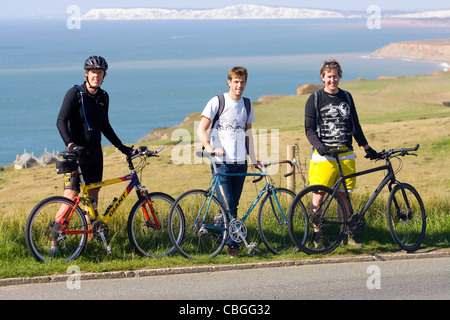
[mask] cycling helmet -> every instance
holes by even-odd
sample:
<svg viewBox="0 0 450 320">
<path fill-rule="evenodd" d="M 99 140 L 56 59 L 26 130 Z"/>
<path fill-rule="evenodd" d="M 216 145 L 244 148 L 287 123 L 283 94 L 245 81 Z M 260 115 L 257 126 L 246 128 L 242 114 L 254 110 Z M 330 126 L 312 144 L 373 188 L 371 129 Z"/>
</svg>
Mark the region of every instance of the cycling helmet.
<svg viewBox="0 0 450 320">
<path fill-rule="evenodd" d="M 106 71 L 108 68 L 108 64 L 104 58 L 100 56 L 91 56 L 85 61 L 84 68 L 85 70 L 100 69 Z"/>
</svg>

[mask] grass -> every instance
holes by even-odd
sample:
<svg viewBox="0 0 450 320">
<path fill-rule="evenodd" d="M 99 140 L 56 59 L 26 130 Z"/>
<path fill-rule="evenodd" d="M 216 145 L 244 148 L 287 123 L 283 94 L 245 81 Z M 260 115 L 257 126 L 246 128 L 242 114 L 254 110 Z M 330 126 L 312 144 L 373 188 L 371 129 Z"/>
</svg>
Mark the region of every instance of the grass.
<svg viewBox="0 0 450 320">
<path fill-rule="evenodd" d="M 427 212 L 427 233 L 424 244 L 426 248 L 449 247 L 450 224 L 448 195 L 450 191 L 450 163 L 448 159 L 450 148 L 450 108 L 442 105 L 442 101 L 450 101 L 450 74 L 418 77 L 403 77 L 383 80 L 344 82 L 340 86 L 353 94 L 364 131 L 369 142 L 377 150 L 421 145 L 416 157 L 403 158 L 403 169 L 398 175 L 399 180 L 412 184 L 422 196 Z M 55 262 L 50 264 L 37 263 L 29 254 L 24 238 L 25 223 L 29 213 L 35 204 L 45 197 L 62 194 L 62 177 L 56 174 L 53 166 L 21 170 L 14 170 L 11 166 L 0 169 L 0 278 L 36 276 L 65 273 L 69 265 L 76 264 L 83 271 L 95 272 L 149 268 L 166 268 L 189 265 L 238 263 L 306 258 L 316 258 L 302 253 L 274 256 L 266 251 L 259 238 L 256 221 L 257 207 L 247 221 L 249 240 L 259 242 L 262 250 L 261 255 L 230 260 L 226 258 L 224 253 L 213 259 L 188 260 L 177 255 L 155 259 L 142 258 L 132 253 L 126 231 L 128 213 L 137 198 L 133 193 L 110 222 L 111 237 L 109 241 L 113 248 L 113 256 L 106 254 L 101 244 L 94 241 L 89 244 L 80 258 L 70 263 Z M 303 174 L 296 176 L 296 193 L 305 186 L 310 146 L 304 135 L 303 121 L 304 105 L 308 96 L 282 96 L 265 102 L 255 103 L 257 144 L 261 160 L 286 158 L 287 145 L 297 145 L 297 160 L 301 165 Z M 210 170 L 207 164 L 174 163 L 175 156 L 181 154 L 179 141 L 170 140 L 174 128 L 163 128 L 169 139 L 142 143 L 156 149 L 161 145 L 167 146 L 159 158 L 151 158 L 147 167 L 142 173 L 141 181 L 152 191 L 161 191 L 176 197 L 186 190 L 197 188 L 204 189 L 210 181 Z M 398 251 L 397 245 L 393 242 L 386 223 L 385 213 L 387 193 L 374 203 L 367 216 L 367 229 L 358 239 L 365 244 L 362 249 L 337 248 L 331 255 L 351 255 Z M 125 175 L 128 171 L 125 159 L 111 147 L 106 147 L 104 178 L 110 178 Z M 361 205 L 383 177 L 382 173 L 359 178 L 354 195 L 354 207 Z M 99 209 L 107 207 L 113 197 L 121 193 L 126 184 L 120 184 L 101 189 Z M 256 196 L 260 184 L 256 185 L 246 182 L 241 202 L 241 208 L 247 208 Z M 194 132 L 194 124 L 200 114 L 192 114 L 177 129 L 185 130 L 192 136 Z M 270 172 L 276 184 L 286 188 L 285 167 Z M 358 170 L 374 167 L 374 163 L 364 159 L 361 148 L 356 148 Z M 193 147 L 188 143 L 182 146 L 192 153 L 186 158 L 193 162 Z M 266 138 L 270 145 L 269 150 L 264 150 Z M 400 167 L 401 163 L 394 161 L 394 167 Z"/>
</svg>

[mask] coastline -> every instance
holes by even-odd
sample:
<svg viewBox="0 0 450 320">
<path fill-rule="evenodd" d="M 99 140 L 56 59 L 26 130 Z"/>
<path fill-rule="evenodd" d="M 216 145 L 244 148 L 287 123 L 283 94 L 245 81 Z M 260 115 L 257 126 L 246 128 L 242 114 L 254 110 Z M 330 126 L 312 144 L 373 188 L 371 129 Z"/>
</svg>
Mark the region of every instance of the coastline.
<svg viewBox="0 0 450 320">
<path fill-rule="evenodd" d="M 421 61 L 429 61 L 450 64 L 450 39 L 425 39 L 427 40 L 406 41 L 391 43 L 388 45 L 378 49 L 371 54 L 371 57 L 377 58 L 394 59 L 403 59 Z"/>
<path fill-rule="evenodd" d="M 291 55 L 275 56 L 277 55 L 265 56 L 255 59 L 250 59 L 243 57 L 229 59 L 207 60 L 208 66 L 214 66 L 220 63 L 237 61 L 252 64 L 263 70 L 268 63 L 282 67 L 277 77 L 277 88 L 273 89 L 266 83 L 268 83 L 262 76 L 255 80 L 260 81 L 255 87 L 259 88 L 249 95 L 255 100 L 266 94 L 277 93 L 288 95 L 294 94 L 297 87 L 303 84 L 318 82 L 319 78 L 314 76 L 317 72 L 315 67 L 309 67 L 313 64 L 305 64 L 304 61 L 321 61 L 322 58 L 338 57 L 347 60 L 345 64 L 355 66 L 354 71 L 349 78 L 350 67 L 345 69 L 345 79 L 376 79 L 381 75 L 397 76 L 410 74 L 413 75 L 419 75 L 418 70 L 424 70 L 421 74 L 430 74 L 436 70 L 441 70 L 449 67 L 445 65 L 411 62 L 397 60 L 393 60 L 388 58 L 370 58 L 370 53 L 379 48 L 395 40 L 390 41 L 386 39 L 373 47 L 369 50 L 361 52 L 356 58 L 352 57 L 355 53 L 330 54 L 326 53 Z M 166 111 L 159 113 L 153 111 L 160 105 L 165 105 L 166 101 L 168 106 L 177 110 L 180 103 L 175 104 L 173 99 L 166 100 L 162 94 L 161 97 L 154 98 L 145 90 L 130 102 L 137 107 L 146 106 L 141 110 L 148 110 L 149 114 L 152 112 L 156 116 L 151 118 L 152 122 L 151 127 L 138 120 L 137 121 L 136 130 L 126 130 L 121 128 L 129 128 L 128 124 L 124 123 L 123 127 L 117 129 L 125 131 L 124 135 L 120 134 L 121 138 L 127 143 L 134 143 L 143 137 L 149 134 L 156 126 L 161 127 L 175 126 L 181 123 L 185 118 L 188 113 L 200 111 L 197 106 L 201 106 L 204 101 L 199 101 L 198 94 L 196 99 L 188 99 L 189 106 L 184 109 L 165 115 Z M 2 151 L 2 165 L 7 166 L 12 164 L 16 157 L 26 150 L 38 156 L 47 148 L 50 152 L 60 150 L 61 141 L 58 135 L 54 133 L 54 127 L 53 120 L 42 130 L 33 130 L 37 142 L 31 142 L 27 136 L 32 136 L 25 130 L 31 130 L 29 126 L 17 130 L 17 126 L 12 125 L 13 120 L 3 126 L 5 133 L 11 132 L 11 139 Z M 7 115 L 2 123 L 11 117 L 11 119 L 20 118 L 20 114 L 17 110 L 27 110 L 26 101 L 37 98 L 36 103 L 40 106 L 46 104 L 46 99 L 52 99 L 51 105 L 56 105 L 60 104 L 60 97 L 54 98 L 49 95 L 41 96 L 36 85 L 28 90 L 26 95 L 17 95 L 14 90 L 17 86 L 12 85 L 16 82 L 11 81 L 10 83 L 5 83 L 6 97 L 12 103 L 10 108 L 11 116 Z M 173 86 L 168 86 L 164 87 L 168 94 L 172 94 L 175 90 L 180 91 L 188 90 L 188 86 L 181 85 L 181 81 L 175 80 Z M 117 108 L 121 110 L 113 112 L 113 115 L 119 119 L 126 119 L 128 115 L 123 111 L 123 108 Z M 158 73 L 169 65 L 168 60 L 159 66 L 160 60 L 156 69 L 151 69 L 154 75 Z M 33 77 L 39 78 L 40 72 L 33 70 L 27 78 L 31 81 L 35 81 Z M 420 39 L 418 35 L 423 33 L 412 34 L 408 31 L 408 36 L 406 39 Z M 198 60 L 190 60 L 185 64 L 190 68 L 196 66 Z M 33 123 L 34 127 L 40 123 L 31 117 L 26 123 Z M 286 64 L 282 62 L 289 58 L 289 64 L 294 68 L 285 69 Z M 132 92 L 135 88 L 127 84 L 124 88 L 128 92 Z M 22 79 L 23 75 L 20 73 L 11 80 L 18 80 Z M 46 112 L 52 112 L 45 122 L 54 117 L 53 112 L 46 109 Z M 112 85 L 109 81 L 112 95 L 117 93 Z M 119 70 L 122 73 L 127 76 L 131 73 L 129 71 Z M 366 78 L 367 71 L 371 71 L 376 70 L 373 75 L 369 74 Z M 397 64 L 400 71 L 407 70 L 403 73 L 396 72 Z M 145 85 L 139 84 L 140 90 L 144 90 Z M 65 77 L 69 75 L 64 71 L 61 75 Z M 124 68 L 125 64 L 120 64 L 119 69 Z M 434 36 L 428 33 L 427 38 L 431 38 Z M 446 32 L 442 37 L 449 37 Z M 158 93 L 163 93 L 160 86 Z M 22 112 L 24 115 L 33 113 Z M 398 30 L 404 32 L 403 27 Z M 171 72 L 176 69 L 168 69 Z M 60 90 L 66 90 L 65 86 Z M 161 128 L 155 130 L 161 132 Z M 114 99 L 116 103 L 120 101 Z M 170 122 L 165 120 L 170 118 Z M 187 39 L 182 41 L 189 42 Z M 122 100 L 123 95 L 119 96 Z M 400 40 L 405 39 L 403 36 Z M 404 60 L 408 60 L 407 56 Z M 137 66 L 133 64 L 133 68 Z M 176 117 L 172 116 L 176 113 Z M 170 140 L 170 133 L 168 137 Z"/>
<path fill-rule="evenodd" d="M 372 58 L 399 60 L 408 60 L 436 62 L 448 65 L 450 71 L 450 38 L 446 39 L 431 39 L 407 41 L 395 42 L 380 48 L 371 53 Z M 156 128 L 143 137 L 138 140 L 139 143 L 148 141 L 165 140 L 170 138 L 170 134 L 174 128 L 183 127 L 186 123 L 200 118 L 200 111 L 186 115 L 185 119 L 179 124 L 172 127 L 162 127 Z M 440 20 L 440 21 L 425 19 L 419 21 L 415 19 L 390 19 L 383 22 L 384 23 L 403 24 L 422 23 L 429 26 L 437 24 L 440 25 L 450 26 L 450 20 Z M 297 95 L 306 94 L 317 88 L 317 84 L 304 83 L 297 88 Z M 263 95 L 258 98 L 257 102 L 263 102 L 267 100 L 277 99 L 281 95 Z M 392 76 L 381 76 L 377 79 L 396 78 Z M 447 69 L 443 71 L 437 70 L 430 75 L 436 74 L 438 72 L 445 72 Z"/>
</svg>

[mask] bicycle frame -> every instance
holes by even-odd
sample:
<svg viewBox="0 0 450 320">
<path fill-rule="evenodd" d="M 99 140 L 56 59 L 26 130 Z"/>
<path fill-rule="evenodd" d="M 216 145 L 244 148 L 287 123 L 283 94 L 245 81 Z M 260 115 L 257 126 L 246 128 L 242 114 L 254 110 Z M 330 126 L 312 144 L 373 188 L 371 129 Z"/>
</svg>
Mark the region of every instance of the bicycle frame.
<svg viewBox="0 0 450 320">
<path fill-rule="evenodd" d="M 332 197 L 336 196 L 339 189 L 338 187 L 342 184 L 347 201 L 349 210 L 349 217 L 351 217 L 354 212 L 352 204 L 350 200 L 349 192 L 347 187 L 346 180 L 351 178 L 369 174 L 380 171 L 387 170 L 388 172 L 384 179 L 380 183 L 364 206 L 360 213 L 363 217 L 367 211 L 386 185 L 389 183 L 389 190 L 392 190 L 391 185 L 394 183 L 400 184 L 396 179 L 395 174 L 393 170 L 392 165 L 389 159 L 386 159 L 386 164 L 378 167 L 362 171 L 347 175 L 343 175 L 339 156 L 335 157 L 339 169 L 339 173 L 340 177 L 333 187 L 333 192 Z"/>
<path fill-rule="evenodd" d="M 267 176 L 267 173 L 233 173 L 225 174 L 217 173 L 214 178 L 210 188 L 213 195 L 217 185 L 219 187 L 220 191 L 224 200 L 228 216 L 230 214 L 230 210 L 226 199 L 222 189 L 219 177 L 221 176 Z M 247 211 L 242 218 L 241 221 L 244 222 L 265 193 L 272 185 L 267 181 L 265 185 L 261 190 Z M 277 204 L 278 208 L 281 208 L 276 197 Z"/>
<path fill-rule="evenodd" d="M 136 172 L 134 172 L 129 175 L 113 179 L 109 179 L 104 181 L 88 184 L 82 184 L 81 189 L 83 194 L 86 199 L 89 199 L 88 192 L 90 190 L 96 189 L 105 186 L 112 185 L 127 181 L 131 181 L 119 197 L 114 201 L 111 204 L 99 218 L 95 212 L 91 201 L 87 204 L 91 218 L 99 219 L 104 222 L 107 223 L 124 201 L 134 188 L 139 185 L 141 185 Z M 136 190 L 139 197 L 139 190 Z"/>
<path fill-rule="evenodd" d="M 255 183 L 264 177 L 266 177 L 266 183 L 259 193 L 256 198 L 251 205 L 240 221 L 244 222 L 267 191 L 271 189 L 272 185 L 269 181 L 267 172 L 265 171 L 257 173 L 218 173 L 216 165 L 213 161 L 212 163 L 214 174 L 212 181 L 208 189 L 211 193 L 212 196 L 216 190 L 217 186 L 218 186 L 223 198 L 227 215 L 230 216 L 230 209 L 225 196 L 220 180 L 220 176 L 250 176 L 261 177 L 258 179 L 254 180 Z M 274 196 L 278 210 L 287 222 L 287 218 L 283 212 L 279 203 L 276 195 Z M 209 206 L 212 200 L 212 197 L 210 197 L 203 219 L 205 219 L 209 209 Z M 199 213 L 203 211 L 204 204 L 203 204 Z M 278 215 L 276 217 L 279 222 Z M 273 203 L 271 203 L 271 204 L 273 208 Z"/>
<path fill-rule="evenodd" d="M 148 197 L 148 193 L 146 188 L 140 184 L 140 181 L 137 173 L 134 169 L 131 158 L 127 158 L 128 163 L 131 170 L 131 174 L 117 178 L 109 179 L 102 181 L 89 184 L 85 183 L 82 172 L 80 167 L 78 167 L 78 172 L 80 179 L 80 188 L 83 195 L 82 197 L 78 196 L 73 199 L 75 205 L 66 220 L 70 221 L 72 215 L 76 208 L 80 202 L 87 206 L 89 214 L 89 220 L 96 220 L 107 224 L 134 188 L 136 188 L 136 191 L 138 198 L 144 197 L 147 199 L 147 203 L 150 209 L 151 217 L 145 206 L 142 207 L 145 217 L 150 224 L 153 218 L 155 228 L 161 228 L 161 224 L 158 220 L 150 198 Z M 119 197 L 114 199 L 101 216 L 94 209 L 92 196 L 91 198 L 87 191 L 119 183 L 129 181 L 130 182 Z M 89 229 L 85 231 L 79 230 L 66 230 L 65 234 L 80 234 L 92 232 L 92 227 L 89 222 Z"/>
<path fill-rule="evenodd" d="M 209 187 L 207 190 L 207 195 L 204 199 L 194 221 L 201 222 L 199 232 L 207 232 L 207 230 L 212 230 L 218 232 L 224 232 L 233 230 L 235 241 L 244 243 L 249 252 L 253 252 L 258 251 L 257 244 L 256 242 L 248 243 L 246 237 L 246 230 L 245 221 L 263 196 L 273 188 L 273 184 L 269 181 L 267 172 L 264 170 L 259 173 L 218 173 L 216 165 L 213 161 L 212 164 L 214 173 Z M 257 182 L 266 176 L 266 183 L 240 221 L 238 219 L 231 216 L 231 212 L 220 181 L 220 176 L 233 176 L 237 177 L 250 176 L 260 177 L 252 182 Z M 230 219 L 228 227 L 223 226 L 218 223 L 211 224 L 209 223 L 204 223 L 207 219 L 211 203 L 212 203 L 214 194 L 217 190 L 221 193 L 223 200 L 225 212 L 224 212 Z M 270 197 L 270 204 L 278 222 L 284 218 L 283 222 L 287 223 L 287 218 L 281 207 L 278 199 L 276 193 L 273 194 L 275 201 Z M 264 165 L 268 165 L 272 163 L 267 163 Z M 274 202 L 276 206 L 277 211 L 274 206 Z M 203 216 L 201 215 L 204 210 Z"/>
</svg>

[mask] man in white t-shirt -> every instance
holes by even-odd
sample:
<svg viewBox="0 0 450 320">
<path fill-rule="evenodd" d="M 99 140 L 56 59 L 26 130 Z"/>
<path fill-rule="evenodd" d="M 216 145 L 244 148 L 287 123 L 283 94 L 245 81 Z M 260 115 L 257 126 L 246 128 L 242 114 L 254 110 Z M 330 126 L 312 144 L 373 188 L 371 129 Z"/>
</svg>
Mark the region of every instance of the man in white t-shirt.
<svg viewBox="0 0 450 320">
<path fill-rule="evenodd" d="M 225 103 L 223 111 L 218 119 L 214 124 L 214 128 L 210 128 L 213 121 L 219 110 L 219 96 L 213 98 L 208 102 L 201 115 L 201 121 L 197 133 L 206 152 L 214 152 L 217 156 L 213 159 L 219 173 L 247 173 L 247 154 L 249 154 L 251 161 L 255 166 L 259 166 L 254 153 L 253 141 L 251 132 L 252 124 L 255 120 L 253 106 L 250 101 L 250 112 L 248 113 L 242 95 L 246 86 L 248 73 L 246 68 L 242 67 L 235 67 L 228 71 L 228 80 L 229 92 L 223 94 Z M 245 180 L 245 176 L 236 176 L 232 177 L 220 176 L 220 181 L 223 187 L 224 193 L 232 215 L 235 219 L 237 216 L 237 209 L 243 186 Z M 229 239 L 226 242 L 228 255 L 232 257 L 239 254 L 239 245 Z M 221 193 L 217 192 L 218 199 L 224 202 Z"/>
</svg>

